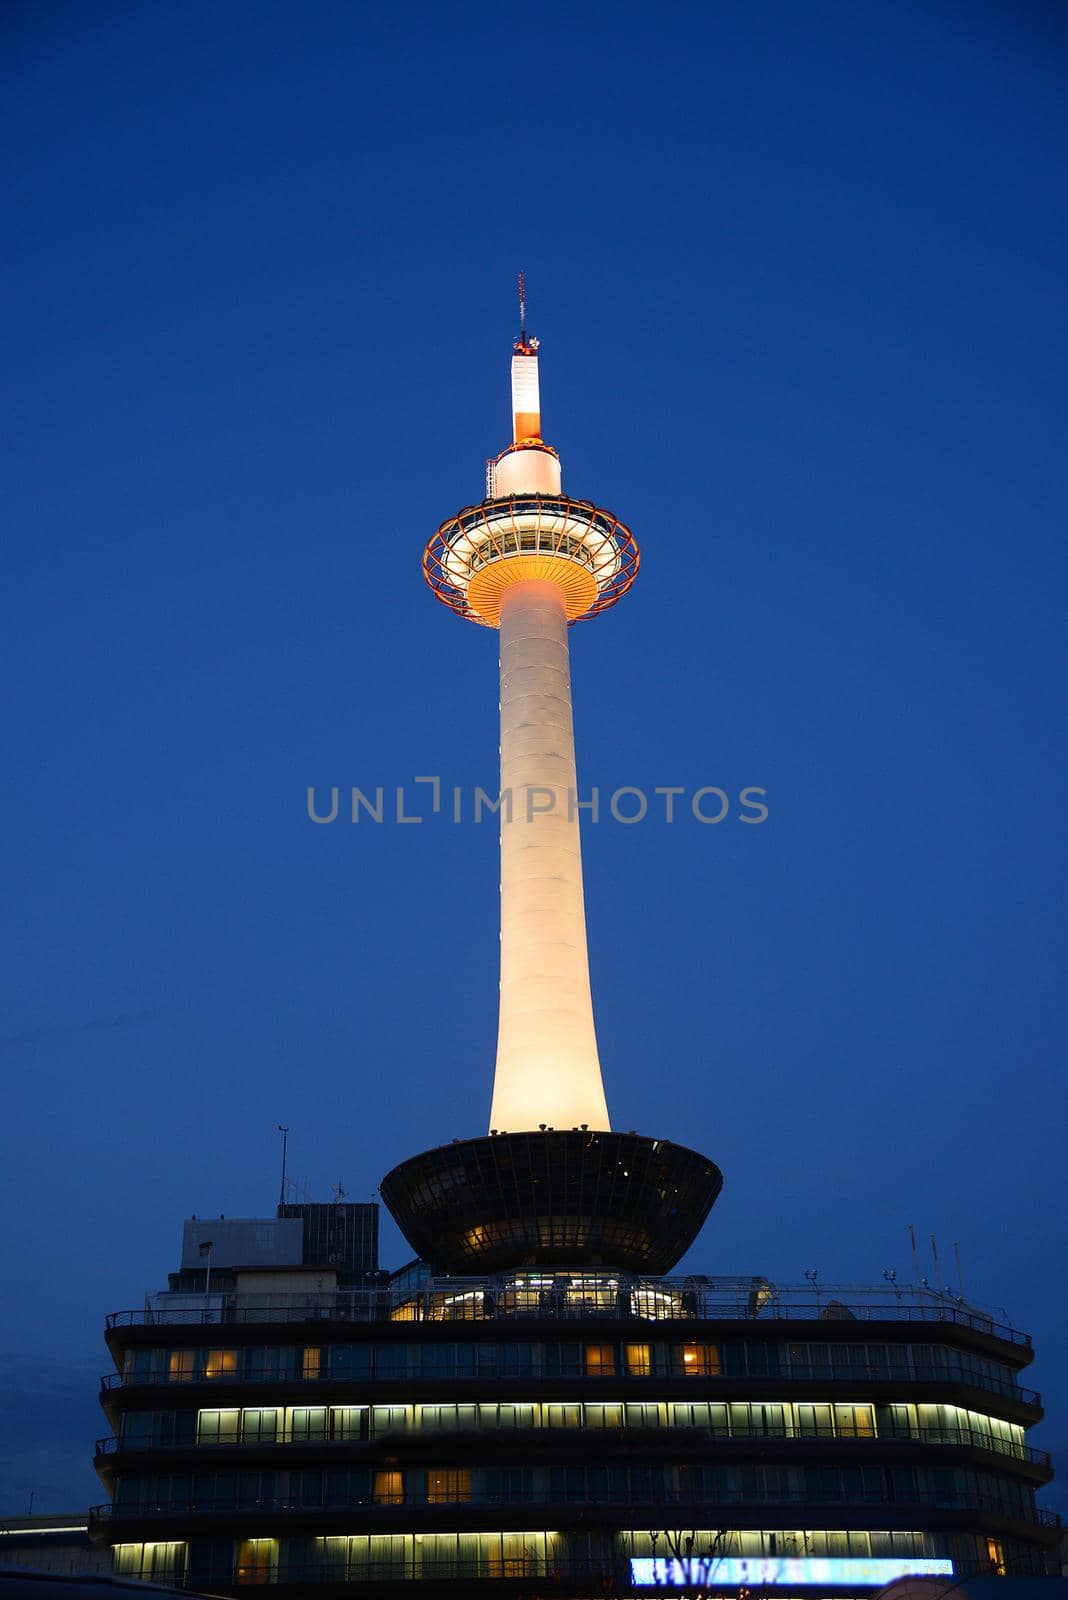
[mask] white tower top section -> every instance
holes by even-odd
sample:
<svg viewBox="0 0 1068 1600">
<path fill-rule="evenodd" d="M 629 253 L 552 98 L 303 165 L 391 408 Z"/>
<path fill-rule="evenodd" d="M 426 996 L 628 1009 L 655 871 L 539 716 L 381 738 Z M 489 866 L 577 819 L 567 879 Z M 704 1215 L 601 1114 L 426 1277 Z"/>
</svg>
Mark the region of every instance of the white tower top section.
<svg viewBox="0 0 1068 1600">
<path fill-rule="evenodd" d="M 513 442 L 518 445 L 534 441 L 541 442 L 540 423 L 540 391 L 537 349 L 538 341 L 534 338 L 529 345 L 517 343 L 511 365 L 511 383 L 513 426 Z"/>
<path fill-rule="evenodd" d="M 512 444 L 497 460 L 494 471 L 494 494 L 503 497 L 531 494 L 559 495 L 562 491 L 559 456 L 542 440 L 537 338 L 527 339 L 525 330 L 515 342 L 511 366 Z"/>
</svg>

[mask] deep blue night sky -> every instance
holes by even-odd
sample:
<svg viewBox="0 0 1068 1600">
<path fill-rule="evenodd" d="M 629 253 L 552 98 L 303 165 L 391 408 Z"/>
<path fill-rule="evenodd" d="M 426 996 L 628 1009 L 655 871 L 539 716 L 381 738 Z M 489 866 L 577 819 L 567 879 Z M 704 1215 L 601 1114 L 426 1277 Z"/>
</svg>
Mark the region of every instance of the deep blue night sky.
<svg viewBox="0 0 1068 1600">
<path fill-rule="evenodd" d="M 495 1037 L 497 859 L 493 825 L 313 826 L 304 813 L 308 785 L 495 784 L 496 641 L 438 607 L 420 581 L 419 553 L 439 520 L 483 494 L 483 459 L 506 444 L 515 271 L 526 269 L 548 436 L 564 457 L 565 486 L 630 521 L 644 547 L 640 581 L 619 609 L 571 633 L 581 785 L 765 786 L 771 815 L 764 826 L 602 822 L 585 830 L 588 918 L 601 1052 L 615 1124 L 692 1143 L 724 1167 L 726 1190 L 687 1264 L 693 1270 L 852 1282 L 911 1275 L 907 1225 L 961 1250 L 967 1294 L 1033 1332 L 1049 1419 L 1035 1440 L 1068 1456 L 1063 1214 L 1065 978 L 1064 317 L 1067 24 L 1057 5 L 923 3 L 712 5 L 61 4 L 6 4 L 0 24 L 6 247 L 3 866 L 5 1363 L 15 1396 L 4 1420 L 0 1510 L 70 1509 L 104 1497 L 89 1467 L 105 1314 L 165 1285 L 188 1214 L 267 1215 L 277 1194 L 278 1121 L 291 1124 L 291 1168 L 323 1200 L 338 1179 L 359 1200 L 406 1154 L 486 1127 Z M 408 1254 L 388 1224 L 386 1264 Z"/>
</svg>

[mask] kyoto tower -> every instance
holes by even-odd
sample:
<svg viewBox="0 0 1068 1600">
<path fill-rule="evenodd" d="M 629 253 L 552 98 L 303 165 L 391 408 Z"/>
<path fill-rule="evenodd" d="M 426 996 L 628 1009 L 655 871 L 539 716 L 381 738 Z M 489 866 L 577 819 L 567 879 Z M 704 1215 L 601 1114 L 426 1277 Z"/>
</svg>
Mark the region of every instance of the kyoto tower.
<svg viewBox="0 0 1068 1600">
<path fill-rule="evenodd" d="M 425 548 L 422 571 L 435 596 L 459 616 L 500 633 L 500 989 L 497 1055 L 488 1138 L 460 1140 L 405 1161 L 383 1180 L 381 1195 L 414 1248 L 440 1272 L 470 1272 L 553 1262 L 666 1272 L 691 1243 L 722 1186 L 721 1173 L 707 1158 L 666 1141 L 612 1132 L 595 1033 L 587 948 L 568 638 L 570 625 L 593 618 L 622 599 L 637 575 L 640 552 L 631 531 L 609 511 L 563 494 L 560 456 L 541 436 L 538 340 L 527 335 L 523 276 L 520 276 L 520 328 L 511 361 L 512 441 L 487 467 L 486 498 L 443 522 Z"/>
</svg>

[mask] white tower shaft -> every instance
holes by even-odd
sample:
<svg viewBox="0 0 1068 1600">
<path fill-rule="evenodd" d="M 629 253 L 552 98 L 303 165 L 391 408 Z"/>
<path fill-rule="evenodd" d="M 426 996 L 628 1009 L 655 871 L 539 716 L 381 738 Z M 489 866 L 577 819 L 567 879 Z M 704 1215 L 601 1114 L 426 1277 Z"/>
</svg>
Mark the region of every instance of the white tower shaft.
<svg viewBox="0 0 1068 1600">
<path fill-rule="evenodd" d="M 544 1124 L 561 1130 L 585 1124 L 600 1131 L 610 1128 L 595 1035 L 589 974 L 579 831 L 567 619 L 563 592 L 556 583 L 531 579 L 516 583 L 502 595 L 500 620 L 501 724 L 501 958 L 499 1034 L 490 1127 L 504 1132 L 530 1131 Z"/>
</svg>

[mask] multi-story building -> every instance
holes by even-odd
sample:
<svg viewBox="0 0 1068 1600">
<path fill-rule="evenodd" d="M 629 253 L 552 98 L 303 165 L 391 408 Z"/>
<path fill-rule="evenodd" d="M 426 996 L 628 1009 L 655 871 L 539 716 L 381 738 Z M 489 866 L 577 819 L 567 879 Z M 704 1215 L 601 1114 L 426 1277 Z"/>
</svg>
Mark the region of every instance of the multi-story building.
<svg viewBox="0 0 1068 1600">
<path fill-rule="evenodd" d="M 1032 1355 L 1028 1337 L 930 1292 L 775 1290 L 769 1284 L 546 1271 L 438 1280 L 418 1268 L 396 1275 L 389 1290 L 287 1290 L 287 1278 L 203 1310 L 162 1305 L 110 1317 L 107 1337 L 117 1370 L 104 1381 L 103 1401 L 115 1434 L 100 1443 L 97 1463 L 113 1500 L 94 1514 L 96 1530 L 114 1546 L 117 1571 L 215 1590 L 254 1584 L 293 1586 L 424 1580 L 455 1588 L 477 1579 L 486 1594 L 524 1593 L 549 1582 L 561 1594 L 640 1591 L 644 1557 L 695 1562 L 706 1587 L 740 1582 L 744 1558 L 751 1586 L 760 1580 L 757 1561 L 842 1557 L 854 1594 L 900 1571 L 1041 1573 L 1059 1538 L 1055 1520 L 1036 1507 L 1035 1490 L 1051 1478 L 1048 1456 L 1027 1446 L 1026 1431 L 1041 1417 L 1040 1397 L 1019 1381 Z M 800 1567 L 790 1591 L 819 1593 L 819 1580 Z"/>
<path fill-rule="evenodd" d="M 644 1588 L 718 1592 L 783 1584 L 791 1596 L 866 1595 L 899 1575 L 1043 1572 L 1059 1533 L 1034 1500 L 1051 1467 L 1025 1436 L 1041 1415 L 1039 1397 L 1019 1382 L 1031 1358 L 1030 1339 L 957 1300 L 925 1290 L 780 1290 L 766 1281 L 669 1277 L 714 1204 L 723 1179 L 707 1157 L 664 1140 L 611 1130 L 597 1050 L 587 963 L 567 629 L 622 599 L 638 570 L 635 538 L 611 513 L 563 495 L 559 457 L 541 438 L 537 344 L 522 328 L 512 362 L 513 442 L 492 465 L 486 499 L 444 522 L 426 549 L 423 571 L 439 598 L 462 617 L 500 631 L 501 1021 L 490 1133 L 417 1154 L 385 1176 L 380 1193 L 420 1259 L 387 1281 L 354 1275 L 346 1241 L 284 1207 L 273 1233 L 227 1234 L 207 1223 L 187 1236 L 182 1270 L 146 1310 L 113 1314 L 106 1334 L 115 1365 L 102 1397 L 113 1431 L 96 1458 L 112 1499 L 93 1518 L 120 1571 L 220 1592 L 272 1584 L 295 1595 L 417 1581 L 459 1596 L 640 1594 Z"/>
</svg>

